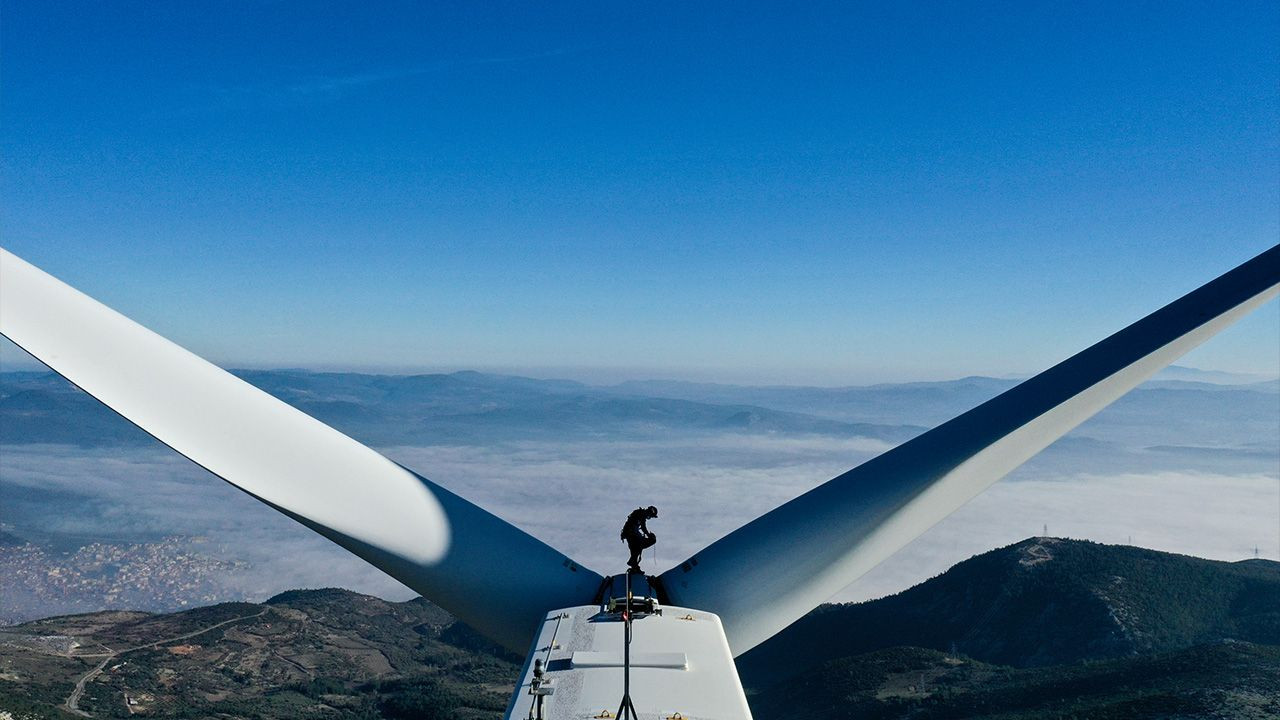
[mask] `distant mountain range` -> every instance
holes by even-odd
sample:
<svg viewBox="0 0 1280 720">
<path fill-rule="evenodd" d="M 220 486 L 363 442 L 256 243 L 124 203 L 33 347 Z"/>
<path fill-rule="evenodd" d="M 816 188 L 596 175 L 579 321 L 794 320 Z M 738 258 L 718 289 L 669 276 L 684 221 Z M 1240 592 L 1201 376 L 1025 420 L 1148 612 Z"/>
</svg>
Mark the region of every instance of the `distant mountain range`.
<svg viewBox="0 0 1280 720">
<path fill-rule="evenodd" d="M 926 583 L 891 597 L 859 604 L 824 606 L 741 658 L 738 665 L 757 719 L 805 718 L 1263 718 L 1280 716 L 1280 563 L 1266 561 L 1218 562 L 1133 548 L 1050 538 L 1034 538 L 969 559 Z M 101 717 L 136 713 L 164 717 L 494 718 L 502 712 L 521 659 L 498 649 L 423 599 L 397 604 L 340 590 L 286 592 L 262 604 L 230 603 L 165 615 L 118 611 L 52 618 L 0 630 L 0 708 L 21 717 L 63 717 L 69 697 L 77 710 Z"/>
<path fill-rule="evenodd" d="M 403 376 L 277 370 L 234 373 L 267 392 L 372 446 L 499 442 L 514 439 L 643 437 L 658 433 L 764 433 L 867 437 L 898 443 L 983 402 L 1016 384 L 1015 380 L 973 377 L 950 381 L 835 388 L 790 386 L 760 387 L 666 381 L 636 381 L 607 386 L 469 372 Z M 1150 444 L 1178 444 L 1177 431 L 1187 425 L 1215 428 L 1206 441 L 1222 447 L 1280 447 L 1274 432 L 1280 412 L 1280 381 L 1235 384 L 1156 380 L 1127 395 L 1087 426 L 1113 442 L 1134 439 Z M 147 445 L 155 442 L 67 382 L 48 372 L 0 372 L 0 444 L 58 443 L 84 446 Z"/>
<path fill-rule="evenodd" d="M 633 437 L 662 432 L 766 432 L 867 437 L 899 442 L 921 432 L 925 428 L 843 420 L 733 401 L 715 403 L 626 392 L 622 387 L 594 387 L 568 381 L 544 380 L 466 372 L 443 375 L 391 376 L 280 370 L 276 371 L 235 371 L 238 376 L 291 405 L 373 446 L 495 442 L 515 439 Z M 61 443 L 86 446 L 151 444 L 155 442 L 69 383 L 51 373 L 0 373 L 0 444 Z"/>
<path fill-rule="evenodd" d="M 1155 376 L 1155 380 L 1160 381 L 1170 380 L 1175 381 L 1188 381 L 1232 385 L 1251 384 L 1267 382 L 1277 382 L 1274 374 L 1270 376 L 1200 369 L 1176 365 L 1172 365 L 1163 369 Z"/>
</svg>

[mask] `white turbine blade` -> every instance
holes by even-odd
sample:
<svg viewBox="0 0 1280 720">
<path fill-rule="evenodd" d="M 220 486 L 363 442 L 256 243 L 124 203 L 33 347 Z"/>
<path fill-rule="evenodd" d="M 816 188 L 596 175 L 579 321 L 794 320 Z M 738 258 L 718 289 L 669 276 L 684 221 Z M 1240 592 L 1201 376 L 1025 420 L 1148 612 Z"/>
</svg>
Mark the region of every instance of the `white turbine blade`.
<svg viewBox="0 0 1280 720">
<path fill-rule="evenodd" d="M 672 603 L 719 614 L 735 657 L 763 641 L 826 600 L 1063 435 L 1197 345 L 1280 293 L 1280 249 L 1279 245 L 1086 350 L 964 414 L 865 463 L 735 530 L 660 577 Z"/>
<path fill-rule="evenodd" d="M 590 602 L 603 579 L 501 519 L 410 472 L 367 447 L 170 342 L 0 248 L 0 333 L 152 436 L 228 482 L 339 543 L 496 640 L 521 651 L 542 621 L 544 609 Z"/>
</svg>

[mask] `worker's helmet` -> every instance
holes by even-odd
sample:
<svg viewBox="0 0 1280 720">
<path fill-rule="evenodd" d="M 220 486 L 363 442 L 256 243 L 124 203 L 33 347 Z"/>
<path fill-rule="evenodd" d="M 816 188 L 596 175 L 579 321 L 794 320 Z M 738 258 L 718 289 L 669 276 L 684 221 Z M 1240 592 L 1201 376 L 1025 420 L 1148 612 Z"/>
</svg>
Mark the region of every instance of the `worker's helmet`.
<svg viewBox="0 0 1280 720">
<path fill-rule="evenodd" d="M 654 506 L 649 506 L 646 510 L 646 515 L 651 518 L 658 518 L 658 509 Z"/>
</svg>

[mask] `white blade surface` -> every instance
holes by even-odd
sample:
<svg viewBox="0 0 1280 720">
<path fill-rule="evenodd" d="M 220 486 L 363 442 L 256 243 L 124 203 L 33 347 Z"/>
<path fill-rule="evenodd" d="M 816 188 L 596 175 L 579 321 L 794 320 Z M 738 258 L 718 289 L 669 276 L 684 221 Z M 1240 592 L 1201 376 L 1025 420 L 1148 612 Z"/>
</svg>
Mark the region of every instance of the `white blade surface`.
<svg viewBox="0 0 1280 720">
<path fill-rule="evenodd" d="M 501 519 L 406 470 L 367 447 L 170 342 L 0 248 L 0 333 L 149 434 L 228 482 L 334 540 L 506 646 L 522 652 L 547 609 L 590 602 L 602 578 Z"/>
<path fill-rule="evenodd" d="M 735 657 L 762 642 L 835 594 L 1044 448 L 1197 345 L 1280 293 L 1280 249 L 1279 245 L 1116 334 L 968 412 L 869 461 L 735 530 L 661 576 L 671 603 L 719 614 Z"/>
</svg>

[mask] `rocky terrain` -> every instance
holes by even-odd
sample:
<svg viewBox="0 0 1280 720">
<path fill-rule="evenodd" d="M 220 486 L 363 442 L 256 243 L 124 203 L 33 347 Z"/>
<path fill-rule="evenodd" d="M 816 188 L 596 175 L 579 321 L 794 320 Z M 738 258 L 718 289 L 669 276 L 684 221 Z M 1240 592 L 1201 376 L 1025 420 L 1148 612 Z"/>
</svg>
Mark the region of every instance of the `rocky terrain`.
<svg viewBox="0 0 1280 720">
<path fill-rule="evenodd" d="M 840 718 L 1155 718 L 1194 717 L 1269 718 L 1280 715 L 1280 563 L 1267 561 L 1219 562 L 1134 548 L 1048 538 L 1035 538 L 969 559 L 932 580 L 894 596 L 864 603 L 824 606 L 738 660 L 756 717 L 765 720 L 801 715 Z M 227 603 L 167 615 L 114 611 L 50 618 L 0 630 L 0 709 L 16 717 L 357 718 L 500 718 L 522 659 L 502 651 L 424 599 L 395 603 L 342 590 L 289 591 L 260 604 Z"/>
<path fill-rule="evenodd" d="M 133 715 L 176 717 L 295 717 L 323 712 L 338 717 L 434 718 L 488 718 L 501 715 L 521 659 L 502 652 L 424 599 L 397 604 L 339 589 L 287 592 L 262 604 L 228 603 L 172 614 L 104 612 L 47 619 L 0 631 L 0 705 L 21 717 L 125 717 Z"/>
</svg>

